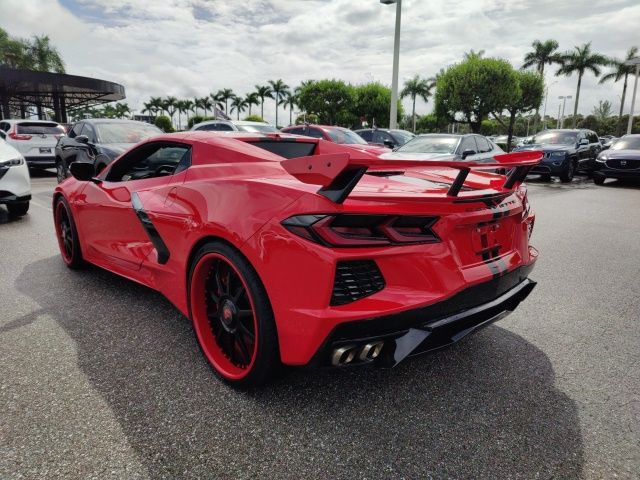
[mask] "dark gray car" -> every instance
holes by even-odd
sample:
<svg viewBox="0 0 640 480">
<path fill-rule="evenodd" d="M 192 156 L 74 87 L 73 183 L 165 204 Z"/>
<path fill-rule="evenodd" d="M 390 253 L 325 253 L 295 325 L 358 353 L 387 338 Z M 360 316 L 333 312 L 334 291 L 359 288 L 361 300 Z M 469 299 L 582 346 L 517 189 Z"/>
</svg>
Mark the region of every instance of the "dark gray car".
<svg viewBox="0 0 640 480">
<path fill-rule="evenodd" d="M 491 159 L 496 155 L 505 152 L 490 140 L 480 134 L 420 134 L 391 153 L 381 156 L 385 158 L 406 158 L 430 160 L 442 160 L 479 161 Z"/>
<path fill-rule="evenodd" d="M 69 174 L 69 165 L 75 161 L 88 161 L 93 162 L 97 173 L 123 152 L 142 140 L 164 133 L 154 125 L 142 122 L 120 119 L 86 119 L 77 122 L 70 130 L 67 136 L 63 136 L 58 142 L 55 149 L 55 157 L 58 182 L 62 182 Z"/>
</svg>

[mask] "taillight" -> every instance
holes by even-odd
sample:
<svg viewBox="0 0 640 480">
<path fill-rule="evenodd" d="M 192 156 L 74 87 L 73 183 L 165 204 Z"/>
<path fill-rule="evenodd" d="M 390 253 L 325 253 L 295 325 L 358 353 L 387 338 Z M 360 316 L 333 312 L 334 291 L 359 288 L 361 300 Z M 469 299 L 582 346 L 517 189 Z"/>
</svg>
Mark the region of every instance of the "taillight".
<svg viewBox="0 0 640 480">
<path fill-rule="evenodd" d="M 10 138 L 14 140 L 29 140 L 33 137 L 30 135 L 22 134 L 18 134 L 14 132 L 11 132 L 8 134 L 9 138 Z"/>
<path fill-rule="evenodd" d="M 428 243 L 438 242 L 439 239 L 432 229 L 438 217 L 424 216 L 348 214 L 337 215 L 302 215 L 290 217 L 282 222 L 283 226 L 296 235 L 319 244 L 336 247 L 358 247 Z"/>
</svg>

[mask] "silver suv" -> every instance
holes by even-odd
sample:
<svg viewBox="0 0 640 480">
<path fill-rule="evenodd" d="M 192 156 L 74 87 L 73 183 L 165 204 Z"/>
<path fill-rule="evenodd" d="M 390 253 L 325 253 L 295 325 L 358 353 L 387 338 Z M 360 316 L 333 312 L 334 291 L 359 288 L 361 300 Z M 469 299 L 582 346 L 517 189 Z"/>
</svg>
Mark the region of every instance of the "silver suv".
<svg viewBox="0 0 640 480">
<path fill-rule="evenodd" d="M 210 120 L 195 124 L 191 129 L 191 131 L 239 131 L 255 133 L 269 133 L 278 132 L 277 128 L 265 122 L 243 121 L 219 120 Z"/>
<path fill-rule="evenodd" d="M 49 168 L 55 166 L 55 148 L 59 138 L 65 134 L 64 127 L 57 123 L 52 121 L 17 119 L 4 119 L 0 121 L 0 137 L 17 150 L 25 159 L 29 168 Z"/>
</svg>

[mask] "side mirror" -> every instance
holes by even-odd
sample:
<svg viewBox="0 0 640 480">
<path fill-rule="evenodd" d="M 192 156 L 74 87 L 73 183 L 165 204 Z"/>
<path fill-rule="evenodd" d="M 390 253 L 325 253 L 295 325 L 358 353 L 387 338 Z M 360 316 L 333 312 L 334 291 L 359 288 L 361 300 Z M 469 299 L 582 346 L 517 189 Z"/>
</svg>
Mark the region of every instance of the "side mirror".
<svg viewBox="0 0 640 480">
<path fill-rule="evenodd" d="M 69 167 L 72 176 L 78 180 L 83 181 L 89 181 L 93 178 L 95 173 L 95 169 L 93 163 L 85 162 L 72 162 Z"/>
<path fill-rule="evenodd" d="M 387 147 L 392 149 L 395 148 L 395 143 L 391 140 L 384 140 L 383 144 Z"/>
<path fill-rule="evenodd" d="M 476 151 L 471 149 L 467 149 L 462 152 L 462 159 L 466 159 L 469 156 L 474 155 L 477 153 Z"/>
<path fill-rule="evenodd" d="M 89 139 L 88 136 L 84 135 L 79 135 L 75 137 L 75 141 L 78 143 L 84 144 L 88 144 L 89 143 Z"/>
<path fill-rule="evenodd" d="M 589 140 L 585 138 L 581 139 L 580 140 L 578 143 L 579 146 L 582 146 L 589 145 Z"/>
</svg>

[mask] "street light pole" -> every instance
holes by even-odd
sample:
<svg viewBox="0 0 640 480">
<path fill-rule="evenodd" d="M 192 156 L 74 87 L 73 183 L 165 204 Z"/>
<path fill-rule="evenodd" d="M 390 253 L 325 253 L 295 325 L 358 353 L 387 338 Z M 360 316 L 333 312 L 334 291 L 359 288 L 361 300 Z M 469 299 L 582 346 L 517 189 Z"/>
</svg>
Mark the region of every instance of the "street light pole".
<svg viewBox="0 0 640 480">
<path fill-rule="evenodd" d="M 629 66 L 635 65 L 635 78 L 630 111 L 627 129 L 627 134 L 631 134 L 632 130 L 634 113 L 635 102 L 638 83 L 638 78 L 640 74 L 640 57 L 636 57 L 624 63 Z"/>
<path fill-rule="evenodd" d="M 566 101 L 567 99 L 571 99 L 573 97 L 570 95 L 568 96 L 559 96 L 558 98 L 563 100 L 562 109 L 562 113 L 561 117 L 560 126 L 559 128 L 564 128 L 564 118 Z"/>
<path fill-rule="evenodd" d="M 380 3 L 387 5 L 396 4 L 395 32 L 394 39 L 394 50 L 393 65 L 392 80 L 391 95 L 390 116 L 389 129 L 397 129 L 397 114 L 398 92 L 399 51 L 400 43 L 401 11 L 401 0 L 380 0 Z"/>
<path fill-rule="evenodd" d="M 546 86 L 545 91 L 545 96 L 543 114 L 542 118 L 543 130 L 546 130 L 547 126 L 546 119 L 546 111 L 548 95 L 548 91 L 549 87 L 557 83 L 557 81 L 555 81 L 549 85 Z M 537 130 L 536 128 L 533 129 Z M 534 126 L 535 128 L 535 123 Z"/>
<path fill-rule="evenodd" d="M 561 108 L 559 103 L 558 107 L 558 111 L 557 122 L 556 128 L 559 129 L 560 127 L 560 114 Z"/>
</svg>

